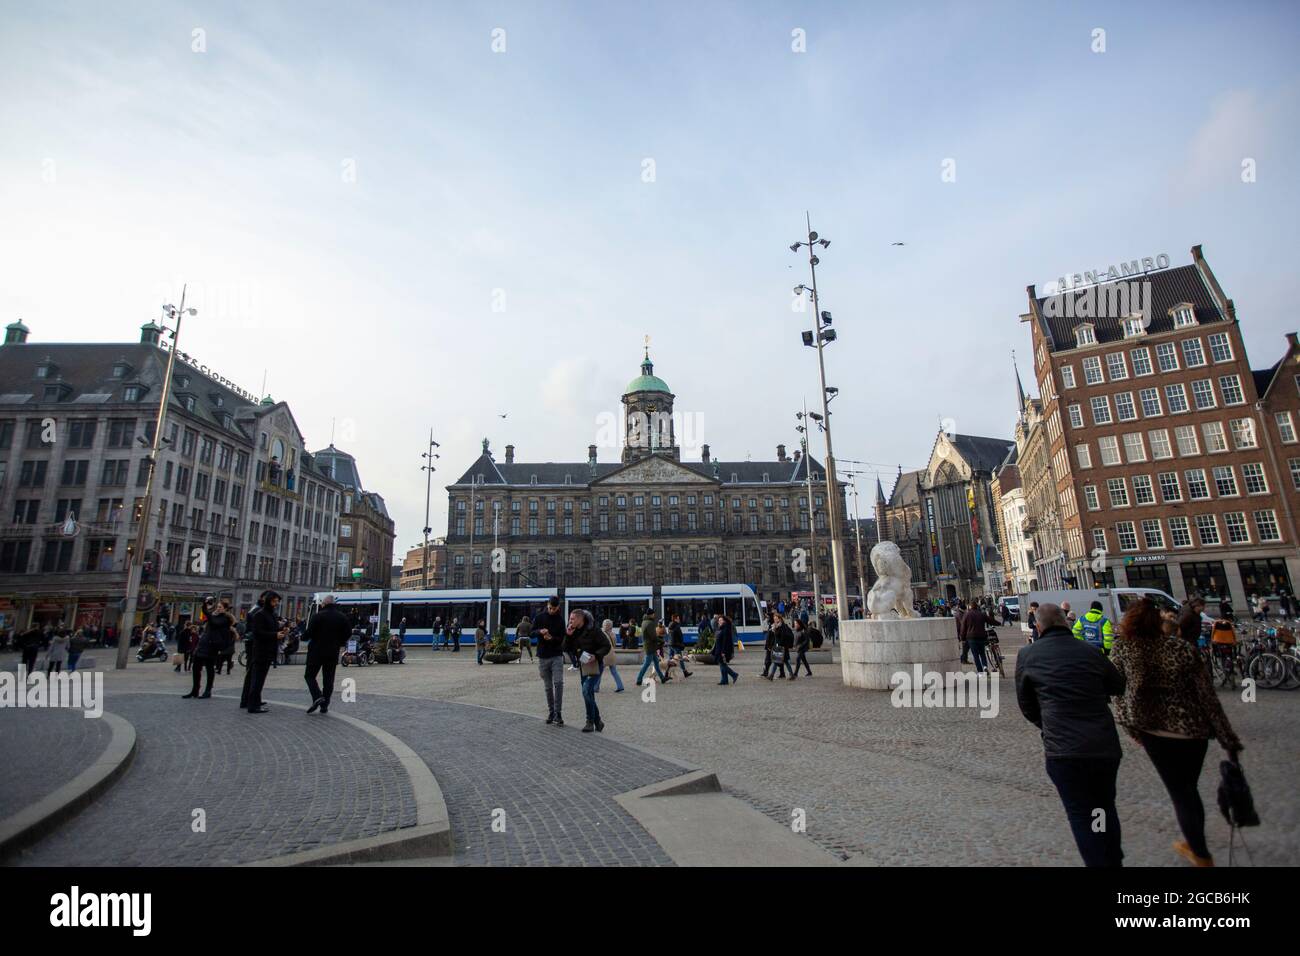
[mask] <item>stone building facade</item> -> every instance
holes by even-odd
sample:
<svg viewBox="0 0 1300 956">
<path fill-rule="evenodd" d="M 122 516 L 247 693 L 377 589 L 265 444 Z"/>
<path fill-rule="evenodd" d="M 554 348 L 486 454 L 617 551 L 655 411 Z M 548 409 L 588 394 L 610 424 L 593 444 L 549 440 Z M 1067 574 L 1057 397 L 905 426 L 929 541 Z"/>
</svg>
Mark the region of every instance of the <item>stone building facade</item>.
<svg viewBox="0 0 1300 956">
<path fill-rule="evenodd" d="M 26 326 L 17 321 L 9 326 L 0 353 L 0 613 L 5 627 L 64 620 L 70 624 L 117 624 L 127 579 L 127 561 L 137 533 L 151 444 L 168 356 L 158 325 L 148 322 L 135 343 L 30 343 Z M 154 485 L 154 537 L 148 546 L 160 556 L 159 598 L 175 620 L 195 615 L 203 595 L 218 594 L 246 609 L 266 587 L 282 592 L 284 616 L 304 615 L 313 592 L 333 586 L 341 485 L 317 471 L 288 405 L 245 392 L 178 352 Z"/>
<path fill-rule="evenodd" d="M 446 587 L 607 586 L 642 584 L 748 583 L 764 598 L 811 588 L 811 561 L 796 565 L 795 549 L 810 551 L 810 512 L 817 531 L 818 574 L 823 582 L 831 581 L 825 474 L 821 466 L 777 445 L 775 459 L 764 461 L 717 460 L 705 444 L 699 462 L 682 462 L 673 421 L 674 394 L 655 373 L 648 355 L 621 398 L 628 424 L 618 462 L 599 462 L 595 445 L 589 446 L 586 461 L 533 463 L 516 461 L 514 445 L 507 445 L 499 462 L 485 438 L 481 455 L 448 491 L 449 519 L 446 540 Z M 502 567 L 492 568 L 493 547 L 501 548 Z M 857 582 L 851 547 L 846 577 Z M 811 508 L 807 479 L 812 468 Z M 843 515 L 844 485 L 838 488 Z"/>
<path fill-rule="evenodd" d="M 383 589 L 390 587 L 395 533 L 393 520 L 388 514 L 384 500 L 378 493 L 364 489 L 354 457 L 332 445 L 314 454 L 318 468 L 343 487 L 336 557 L 336 586 L 366 589 Z M 361 569 L 360 579 L 353 576 L 354 569 Z"/>
</svg>

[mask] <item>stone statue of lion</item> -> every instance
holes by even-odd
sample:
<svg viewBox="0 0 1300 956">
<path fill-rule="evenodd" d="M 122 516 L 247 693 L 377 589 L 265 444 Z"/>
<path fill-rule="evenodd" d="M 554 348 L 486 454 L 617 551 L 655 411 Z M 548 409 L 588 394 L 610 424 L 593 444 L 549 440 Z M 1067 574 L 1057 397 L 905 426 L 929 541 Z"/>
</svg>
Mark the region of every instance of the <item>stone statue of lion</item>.
<svg viewBox="0 0 1300 956">
<path fill-rule="evenodd" d="M 871 550 L 870 560 L 878 575 L 878 579 L 868 592 L 867 607 L 873 618 L 895 616 L 901 618 L 914 617 L 910 569 L 904 560 L 897 545 L 890 541 L 881 541 Z"/>
</svg>

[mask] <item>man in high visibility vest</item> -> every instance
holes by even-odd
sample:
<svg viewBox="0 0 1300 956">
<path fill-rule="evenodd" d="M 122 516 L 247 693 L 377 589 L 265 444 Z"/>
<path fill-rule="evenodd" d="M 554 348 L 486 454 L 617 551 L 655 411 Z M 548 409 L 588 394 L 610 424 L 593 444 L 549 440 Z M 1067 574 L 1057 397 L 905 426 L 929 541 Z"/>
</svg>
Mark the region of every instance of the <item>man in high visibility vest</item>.
<svg viewBox="0 0 1300 956">
<path fill-rule="evenodd" d="M 1101 602 L 1093 600 L 1089 612 L 1077 619 L 1073 627 L 1073 637 L 1086 641 L 1089 645 L 1098 649 L 1108 656 L 1112 648 L 1114 632 L 1111 621 L 1103 615 Z"/>
</svg>

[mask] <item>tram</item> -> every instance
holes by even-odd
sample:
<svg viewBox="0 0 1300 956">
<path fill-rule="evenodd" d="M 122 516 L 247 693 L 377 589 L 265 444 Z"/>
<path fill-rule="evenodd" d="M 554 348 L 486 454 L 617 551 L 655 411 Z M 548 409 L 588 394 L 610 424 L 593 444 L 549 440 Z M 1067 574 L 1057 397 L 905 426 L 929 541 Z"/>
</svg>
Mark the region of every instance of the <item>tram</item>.
<svg viewBox="0 0 1300 956">
<path fill-rule="evenodd" d="M 462 627 L 461 643 L 472 644 L 475 626 L 482 620 L 490 635 L 501 625 L 513 640 L 518 622 L 541 613 L 550 597 L 559 596 L 566 619 L 570 609 L 590 610 L 598 626 L 607 618 L 617 627 L 631 619 L 640 624 L 648 609 L 657 619 L 667 621 L 674 614 L 680 614 L 683 633 L 688 644 L 696 642 L 698 620 L 725 612 L 732 620 L 739 639 L 746 642 L 761 639 L 763 631 L 761 607 L 754 591 L 748 584 L 698 584 L 690 585 L 472 589 L 402 590 L 350 590 L 315 593 L 313 611 L 326 594 L 332 594 L 338 607 L 362 628 L 371 627 L 376 635 L 385 623 L 395 634 L 405 618 L 407 645 L 432 644 L 434 623 L 458 620 Z"/>
</svg>

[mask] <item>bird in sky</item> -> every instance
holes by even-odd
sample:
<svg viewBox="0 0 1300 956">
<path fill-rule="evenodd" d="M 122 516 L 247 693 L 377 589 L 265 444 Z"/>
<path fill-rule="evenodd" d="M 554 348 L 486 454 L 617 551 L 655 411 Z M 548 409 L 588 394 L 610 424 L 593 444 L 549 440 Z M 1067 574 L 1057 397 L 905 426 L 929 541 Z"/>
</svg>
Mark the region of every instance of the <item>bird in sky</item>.
<svg viewBox="0 0 1300 956">
<path fill-rule="evenodd" d="M 499 414 L 499 418 L 504 419 L 507 417 L 508 413 L 501 413 L 503 414 Z"/>
<path fill-rule="evenodd" d="M 894 242 L 890 244 L 893 246 L 904 246 L 905 244 L 906 243 L 899 241 L 901 242 Z"/>
</svg>

